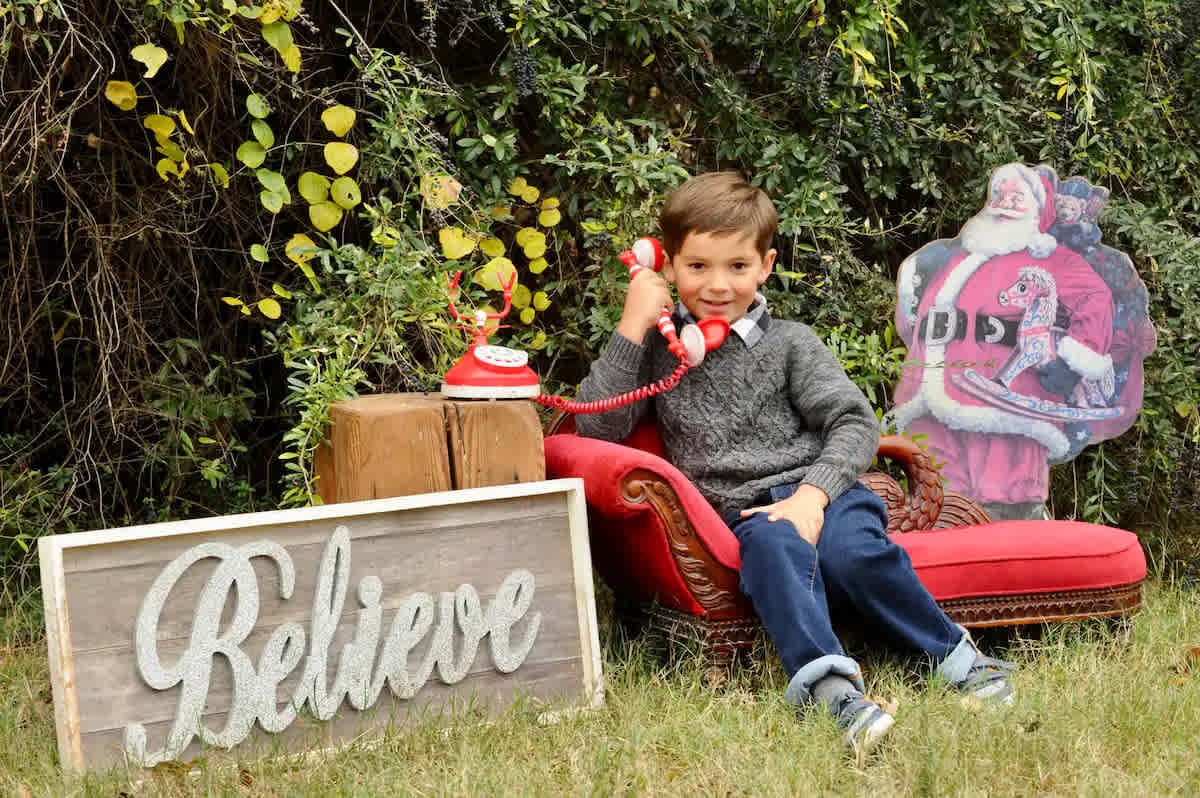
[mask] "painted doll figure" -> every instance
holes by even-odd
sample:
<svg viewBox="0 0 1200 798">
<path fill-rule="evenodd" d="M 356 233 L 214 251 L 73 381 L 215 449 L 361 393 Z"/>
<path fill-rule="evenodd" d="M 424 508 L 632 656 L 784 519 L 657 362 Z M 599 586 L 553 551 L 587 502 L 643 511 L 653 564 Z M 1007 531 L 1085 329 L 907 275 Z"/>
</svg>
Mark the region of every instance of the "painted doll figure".
<svg viewBox="0 0 1200 798">
<path fill-rule="evenodd" d="M 1091 233 L 1080 226 L 1088 201 L 1072 193 L 1059 200 L 1057 178 L 1051 168 L 1009 164 L 992 174 L 986 206 L 966 223 L 956 239 L 935 241 L 904 260 L 898 276 L 897 327 L 908 348 L 908 366 L 896 392 L 896 405 L 884 422 L 910 434 L 923 433 L 950 486 L 981 503 L 994 518 L 1042 517 L 1048 489 L 1048 466 L 1076 453 L 1089 438 L 1089 425 L 1125 412 L 1112 406 L 1116 393 L 1112 353 L 1115 311 L 1112 291 L 1090 262 L 1052 235 L 1057 230 L 1084 248 Z M 1063 227 L 1054 228 L 1059 207 L 1064 211 Z"/>
</svg>

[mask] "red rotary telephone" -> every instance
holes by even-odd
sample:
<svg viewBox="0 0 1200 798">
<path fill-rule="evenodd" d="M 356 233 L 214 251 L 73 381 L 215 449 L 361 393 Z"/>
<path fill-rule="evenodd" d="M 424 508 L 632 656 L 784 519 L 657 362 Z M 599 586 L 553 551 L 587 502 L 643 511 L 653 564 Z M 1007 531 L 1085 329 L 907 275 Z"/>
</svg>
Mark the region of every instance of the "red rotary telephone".
<svg viewBox="0 0 1200 798">
<path fill-rule="evenodd" d="M 481 310 L 470 316 L 462 315 L 453 305 L 462 271 L 456 273 L 450 284 L 449 309 L 459 321 L 472 321 L 471 325 L 459 325 L 455 328 L 472 330 L 474 336 L 469 350 L 444 376 L 440 393 L 451 398 L 478 399 L 530 398 L 541 404 L 577 414 L 598 413 L 624 406 L 672 389 L 688 369 L 702 362 L 706 352 L 719 347 L 729 333 L 729 323 L 718 317 L 711 317 L 686 326 L 677 334 L 670 312 L 670 306 L 665 306 L 656 326 L 667 340 L 670 351 L 679 358 L 680 364 L 672 374 L 654 383 L 616 397 L 589 402 L 579 402 L 541 393 L 537 375 L 527 366 L 528 358 L 525 352 L 488 343 L 487 321 L 503 319 L 511 309 L 511 300 L 516 274 L 503 286 L 505 305 L 500 313 L 489 314 Z M 637 240 L 632 248 L 621 253 L 619 259 L 628 266 L 631 279 L 645 267 L 660 272 L 665 262 L 665 254 L 660 243 L 655 238 L 644 237 Z"/>
</svg>

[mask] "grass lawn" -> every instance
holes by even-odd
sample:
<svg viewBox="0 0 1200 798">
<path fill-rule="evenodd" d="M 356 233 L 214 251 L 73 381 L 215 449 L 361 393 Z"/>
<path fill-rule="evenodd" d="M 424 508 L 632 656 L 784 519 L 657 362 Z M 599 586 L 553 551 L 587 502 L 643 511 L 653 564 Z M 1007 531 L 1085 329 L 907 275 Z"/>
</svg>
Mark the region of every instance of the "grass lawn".
<svg viewBox="0 0 1200 798">
<path fill-rule="evenodd" d="M 1124 631 L 1103 623 L 1061 624 L 1035 640 L 1019 639 L 994 652 L 1019 663 L 1016 707 L 992 710 L 965 705 L 957 694 L 925 690 L 921 663 L 893 655 L 861 655 L 870 693 L 896 705 L 897 724 L 882 749 L 865 762 L 855 762 L 841 746 L 835 725 L 818 712 L 800 717 L 780 699 L 785 680 L 777 660 L 770 655 L 716 685 L 696 660 L 665 663 L 639 643 L 625 644 L 603 620 L 607 698 L 603 709 L 548 725 L 537 724 L 538 707 L 520 703 L 491 724 L 461 723 L 445 733 L 431 726 L 391 734 L 377 745 L 359 745 L 307 759 L 267 758 L 239 761 L 237 766 L 163 767 L 146 774 L 118 770 L 64 782 L 58 768 L 45 651 L 37 609 L 19 608 L 0 621 L 0 791 L 7 795 L 462 795 L 801 795 L 824 794 L 935 795 L 1121 795 L 1200 794 L 1200 649 L 1200 592 L 1154 581 L 1147 584 L 1145 608 Z"/>
</svg>

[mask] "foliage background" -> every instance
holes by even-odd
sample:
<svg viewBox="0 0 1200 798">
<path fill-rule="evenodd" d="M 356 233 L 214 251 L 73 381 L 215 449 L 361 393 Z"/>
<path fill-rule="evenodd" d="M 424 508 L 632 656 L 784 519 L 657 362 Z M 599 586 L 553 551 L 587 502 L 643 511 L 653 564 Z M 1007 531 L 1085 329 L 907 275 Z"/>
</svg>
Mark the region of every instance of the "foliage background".
<svg viewBox="0 0 1200 798">
<path fill-rule="evenodd" d="M 951 237 L 980 204 L 990 170 L 1008 161 L 1042 162 L 1110 187 L 1113 197 L 1101 221 L 1107 243 L 1130 254 L 1148 288 L 1160 342 L 1147 364 L 1145 409 L 1133 430 L 1053 470 L 1053 513 L 1137 528 L 1156 563 L 1189 569 L 1200 543 L 1200 203 L 1197 3 L 1159 0 L 962 0 L 955 2 L 783 0 L 426 0 L 398 3 L 220 0 L 0 0 L 0 212 L 8 257 L 0 272 L 0 555 L 9 587 L 31 583 L 29 542 L 40 534 L 304 503 L 313 489 L 310 460 L 332 401 L 366 391 L 432 390 L 467 342 L 446 311 L 446 277 L 461 268 L 473 277 L 461 302 L 475 308 L 498 300 L 477 275 L 492 254 L 446 259 L 442 231 L 491 238 L 516 267 L 521 285 L 550 301 L 500 333 L 501 342 L 531 350 L 545 385 L 569 392 L 616 323 L 625 271 L 612 256 L 651 229 L 662 197 L 688 174 L 717 167 L 742 169 L 771 192 L 781 213 L 779 277 L 770 284 L 773 307 L 816 325 L 878 408 L 887 407 L 904 352 L 891 327 L 896 270 L 905 256 L 932 238 Z M 316 231 L 296 183 L 303 171 L 327 171 L 322 112 L 339 103 L 358 111 L 346 138 L 362 155 L 350 172 L 364 199 L 327 232 Z M 290 184 L 290 202 L 273 214 L 260 193 L 264 182 L 236 156 L 251 134 L 250 94 L 270 103 L 267 165 Z M 181 177 L 156 171 L 164 146 L 143 123 L 154 112 L 181 121 L 171 138 L 191 168 Z M 152 78 L 130 52 L 145 43 L 163 48 L 168 59 Z M 123 111 L 104 96 L 110 80 L 134 85 L 137 107 Z M 544 269 L 515 236 L 524 227 L 545 235 Z M 302 267 L 286 243 L 307 234 L 320 251 Z M 519 177 L 540 192 L 522 199 L 508 191 Z M 285 58 L 278 26 L 282 25 L 298 50 Z M 262 312 L 262 298 L 280 303 L 281 316 Z"/>
</svg>

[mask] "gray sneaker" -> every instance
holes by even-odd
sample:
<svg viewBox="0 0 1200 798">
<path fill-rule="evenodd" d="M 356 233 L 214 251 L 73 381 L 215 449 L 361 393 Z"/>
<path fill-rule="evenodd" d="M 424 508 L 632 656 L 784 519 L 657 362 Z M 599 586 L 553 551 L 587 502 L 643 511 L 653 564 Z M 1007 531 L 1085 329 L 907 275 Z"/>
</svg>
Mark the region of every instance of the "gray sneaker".
<svg viewBox="0 0 1200 798">
<path fill-rule="evenodd" d="M 982 654 L 977 654 L 964 679 L 952 685 L 959 691 L 976 697 L 986 703 L 999 704 L 1012 707 L 1015 702 L 1015 692 L 1007 676 L 1016 668 L 1015 664 L 988 657 Z"/>
<path fill-rule="evenodd" d="M 845 731 L 843 738 L 857 756 L 862 756 L 876 747 L 894 723 L 894 718 L 873 702 L 861 695 L 846 694 L 836 707 L 829 708 L 838 726 Z"/>
</svg>

